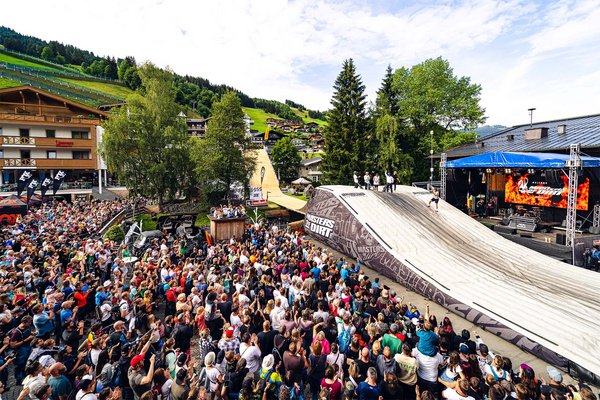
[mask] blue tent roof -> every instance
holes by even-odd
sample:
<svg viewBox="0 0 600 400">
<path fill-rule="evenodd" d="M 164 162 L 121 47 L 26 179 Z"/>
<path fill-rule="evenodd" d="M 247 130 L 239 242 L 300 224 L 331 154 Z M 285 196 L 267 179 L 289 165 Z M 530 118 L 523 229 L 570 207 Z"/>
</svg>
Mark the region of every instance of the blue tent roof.
<svg viewBox="0 0 600 400">
<path fill-rule="evenodd" d="M 569 155 L 564 154 L 542 153 L 506 152 L 493 152 L 459 159 L 447 162 L 446 167 L 449 168 L 564 168 L 566 160 L 569 160 Z M 600 167 L 600 158 L 584 156 L 581 157 L 583 167 L 589 168 Z"/>
</svg>

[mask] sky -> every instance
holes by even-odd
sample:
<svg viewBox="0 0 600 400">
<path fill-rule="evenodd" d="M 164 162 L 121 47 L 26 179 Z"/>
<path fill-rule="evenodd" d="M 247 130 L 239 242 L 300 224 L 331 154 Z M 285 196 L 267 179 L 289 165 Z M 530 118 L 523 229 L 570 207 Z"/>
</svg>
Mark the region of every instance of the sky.
<svg viewBox="0 0 600 400">
<path fill-rule="evenodd" d="M 600 0 L 562 1 L 493 1 L 299 0 L 108 0 L 99 1 L 32 0 L 25 2 L 12 1 L 2 5 L 0 23 L 24 34 L 75 45 L 98 54 L 118 57 L 133 56 L 139 61 L 149 61 L 178 73 L 203 77 L 214 83 L 224 83 L 255 97 L 279 100 L 291 99 L 313 109 L 329 109 L 333 83 L 345 59 L 353 58 L 365 85 L 369 100 L 373 101 L 388 63 L 393 68 L 408 67 L 439 56 L 448 60 L 457 76 L 467 76 L 482 86 L 481 103 L 486 110 L 488 124 L 516 125 L 529 122 L 528 108 L 535 107 L 533 121 L 540 121 L 600 113 Z"/>
</svg>

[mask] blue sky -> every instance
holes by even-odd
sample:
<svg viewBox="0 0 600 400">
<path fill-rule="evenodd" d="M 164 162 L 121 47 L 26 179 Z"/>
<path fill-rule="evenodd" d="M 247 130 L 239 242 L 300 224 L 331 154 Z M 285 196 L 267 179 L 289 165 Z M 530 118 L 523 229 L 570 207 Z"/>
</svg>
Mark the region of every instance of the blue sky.
<svg viewBox="0 0 600 400">
<path fill-rule="evenodd" d="M 372 101 L 388 64 L 409 67 L 426 59 L 441 56 L 449 60 L 457 75 L 468 76 L 483 87 L 482 100 L 490 124 L 511 125 L 528 122 L 528 108 L 535 107 L 534 121 L 581 115 L 600 113 L 600 0 L 583 1 L 438 1 L 278 0 L 196 0 L 128 1 L 106 0 L 102 2 L 56 0 L 51 2 L 36 1 L 4 3 L 0 23 L 22 33 L 72 44 L 99 54 L 121 57 L 132 54 L 139 61 L 149 60 L 161 66 L 168 66 L 178 73 L 194 75 L 234 86 L 252 96 L 282 100 L 291 99 L 312 108 L 325 109 L 329 106 L 333 82 L 345 58 L 354 58 Z"/>
</svg>

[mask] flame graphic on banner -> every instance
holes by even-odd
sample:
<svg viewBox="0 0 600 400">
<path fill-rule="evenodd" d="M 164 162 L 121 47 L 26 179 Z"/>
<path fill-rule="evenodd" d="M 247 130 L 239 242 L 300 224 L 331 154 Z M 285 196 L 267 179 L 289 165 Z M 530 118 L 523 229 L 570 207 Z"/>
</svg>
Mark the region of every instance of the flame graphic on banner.
<svg viewBox="0 0 600 400">
<path fill-rule="evenodd" d="M 505 188 L 505 201 L 511 203 L 545 207 L 567 208 L 568 192 L 568 177 L 562 174 L 563 186 L 558 188 L 552 188 L 543 183 L 528 186 L 529 175 L 534 181 L 534 177 L 529 174 L 523 174 L 518 178 L 514 175 L 506 175 Z M 584 181 L 578 185 L 577 196 L 577 210 L 588 210 L 590 179 L 586 177 Z"/>
</svg>

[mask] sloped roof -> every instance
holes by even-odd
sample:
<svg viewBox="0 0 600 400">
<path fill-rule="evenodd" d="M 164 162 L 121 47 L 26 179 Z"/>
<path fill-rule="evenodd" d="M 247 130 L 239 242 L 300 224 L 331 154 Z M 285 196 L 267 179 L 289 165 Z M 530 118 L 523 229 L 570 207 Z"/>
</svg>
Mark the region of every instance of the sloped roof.
<svg viewBox="0 0 600 400">
<path fill-rule="evenodd" d="M 447 168 L 563 168 L 570 157 L 565 154 L 541 153 L 507 152 L 494 152 L 457 159 L 447 163 Z M 583 167 L 600 167 L 600 158 L 585 156 L 581 157 Z"/>
<path fill-rule="evenodd" d="M 534 123 L 533 125 L 527 124 L 511 127 L 479 139 L 477 143 L 471 143 L 453 148 L 447 151 L 448 158 L 455 158 L 493 152 L 534 152 L 565 151 L 569 149 L 570 144 L 580 143 L 581 148 L 593 148 L 600 147 L 600 114 L 592 115 Z M 548 128 L 548 136 L 540 139 L 525 140 L 525 131 L 532 128 Z M 562 134 L 557 133 L 558 125 L 566 125 L 566 132 Z M 512 140 L 507 139 L 512 134 Z"/>
<path fill-rule="evenodd" d="M 107 117 L 108 113 L 81 103 L 78 103 L 69 99 L 56 95 L 52 93 L 36 87 L 27 85 L 22 86 L 12 87 L 0 89 L 0 96 L 5 94 L 22 92 L 29 91 L 46 97 L 85 111 L 91 113 L 96 114 L 99 116 Z"/>
<path fill-rule="evenodd" d="M 302 166 L 306 166 L 314 164 L 319 163 L 323 160 L 322 159 L 321 157 L 314 157 L 310 159 L 303 159 L 301 160 L 301 164 Z"/>
</svg>

